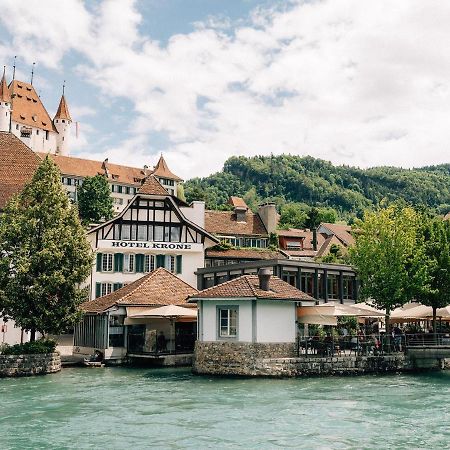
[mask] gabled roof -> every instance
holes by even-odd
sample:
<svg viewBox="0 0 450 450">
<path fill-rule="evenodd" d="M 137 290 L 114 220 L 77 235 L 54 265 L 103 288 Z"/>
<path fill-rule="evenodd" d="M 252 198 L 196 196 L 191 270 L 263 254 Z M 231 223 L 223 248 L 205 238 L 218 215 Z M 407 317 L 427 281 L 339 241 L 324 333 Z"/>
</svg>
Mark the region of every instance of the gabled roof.
<svg viewBox="0 0 450 450">
<path fill-rule="evenodd" d="M 183 181 L 181 178 L 171 172 L 167 165 L 167 164 L 163 156 L 161 154 L 161 156 L 153 171 L 153 174 L 159 177 L 164 178 L 165 178 L 177 181 Z"/>
<path fill-rule="evenodd" d="M 4 70 L 2 78 L 0 82 L 0 101 L 2 102 L 6 102 L 10 103 L 11 102 L 11 98 L 9 89 L 6 82 L 5 73 L 5 67 Z"/>
<path fill-rule="evenodd" d="M 30 181 L 40 162 L 36 154 L 19 139 L 11 133 L 5 132 L 0 132 L 0 209 L 3 208 L 13 195 L 18 194 L 23 188 L 26 183 Z"/>
<path fill-rule="evenodd" d="M 105 170 L 102 161 L 98 161 L 73 157 L 49 154 L 52 159 L 59 168 L 62 174 L 66 176 L 84 177 L 88 176 L 92 177 L 99 174 L 105 174 Z M 143 169 L 108 163 L 108 169 L 110 176 L 109 180 L 124 184 L 131 185 L 140 186 L 141 182 L 145 176 Z M 44 153 L 37 153 L 38 156 L 43 159 L 48 154 Z"/>
<path fill-rule="evenodd" d="M 34 88 L 31 84 L 22 82 L 17 80 L 13 80 L 9 87 L 10 94 L 13 94 L 12 103 L 12 120 L 16 122 L 27 126 L 39 128 L 43 130 L 57 132 L 57 131 L 50 117 Z"/>
<path fill-rule="evenodd" d="M 107 295 L 103 296 L 91 301 L 85 302 L 81 305 L 81 309 L 86 313 L 101 313 L 114 306 L 153 306 L 176 305 L 186 306 L 188 296 L 195 295 L 198 291 L 175 275 L 163 268 L 159 268 L 154 271 L 123 287 Z"/>
<path fill-rule="evenodd" d="M 153 195 L 169 195 L 168 191 L 166 190 L 156 178 L 153 173 L 145 178 L 145 180 L 142 185 L 139 189 L 138 191 L 140 194 Z"/>
<path fill-rule="evenodd" d="M 347 246 L 351 246 L 355 243 L 355 239 L 351 233 L 352 229 L 351 226 L 342 224 L 325 223 L 321 223 L 319 227 L 319 231 L 323 232 L 322 229 L 326 229 L 324 230 L 329 233 L 326 234 L 334 234 L 341 242 Z"/>
<path fill-rule="evenodd" d="M 64 95 L 62 95 L 58 108 L 58 109 L 55 115 L 54 120 L 57 119 L 62 119 L 72 121 L 69 111 Z"/>
<path fill-rule="evenodd" d="M 243 198 L 235 196 L 231 196 L 227 202 L 235 208 L 243 208 L 248 209 L 248 207 Z"/>
<path fill-rule="evenodd" d="M 291 237 L 296 238 L 303 239 L 309 236 L 310 234 L 309 230 L 305 230 L 299 229 L 290 228 L 286 230 L 280 229 L 276 231 L 277 235 L 283 237 Z"/>
<path fill-rule="evenodd" d="M 220 235 L 234 235 L 238 236 L 242 235 L 247 236 L 256 235 L 266 237 L 269 235 L 259 215 L 255 214 L 251 212 L 247 212 L 246 217 L 246 222 L 238 222 L 235 213 L 232 211 L 205 211 L 205 228 L 208 232 Z"/>
<path fill-rule="evenodd" d="M 269 291 L 260 289 L 258 276 L 254 275 L 244 275 L 242 276 L 201 291 L 198 293 L 190 296 L 189 302 L 194 302 L 198 299 L 214 299 L 218 298 L 249 299 L 278 300 L 297 301 L 308 301 L 315 302 L 314 298 L 310 296 L 277 277 L 271 276 L 269 282 Z"/>
</svg>

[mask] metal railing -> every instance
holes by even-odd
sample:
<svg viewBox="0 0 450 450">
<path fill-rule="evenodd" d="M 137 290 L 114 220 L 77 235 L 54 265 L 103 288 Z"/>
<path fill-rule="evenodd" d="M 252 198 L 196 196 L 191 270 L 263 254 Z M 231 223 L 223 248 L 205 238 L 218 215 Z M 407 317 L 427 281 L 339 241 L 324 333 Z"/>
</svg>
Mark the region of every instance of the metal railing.
<svg viewBox="0 0 450 450">
<path fill-rule="evenodd" d="M 360 334 L 356 335 L 337 336 L 329 334 L 325 336 L 300 336 L 297 342 L 297 352 L 298 356 L 315 356 L 319 357 L 342 356 L 378 356 L 402 352 L 404 353 L 408 348 L 429 347 L 437 347 L 450 346 L 450 333 L 422 333 L 400 334 L 391 335 L 374 333 L 369 335 Z"/>
</svg>

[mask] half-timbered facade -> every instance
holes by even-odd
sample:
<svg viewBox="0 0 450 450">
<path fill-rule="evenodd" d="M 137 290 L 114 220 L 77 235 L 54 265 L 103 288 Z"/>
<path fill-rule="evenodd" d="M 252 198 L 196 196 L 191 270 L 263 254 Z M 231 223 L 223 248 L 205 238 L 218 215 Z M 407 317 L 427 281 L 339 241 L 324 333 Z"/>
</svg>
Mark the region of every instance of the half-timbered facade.
<svg viewBox="0 0 450 450">
<path fill-rule="evenodd" d="M 159 267 L 163 267 L 191 285 L 196 285 L 195 269 L 203 267 L 205 249 L 216 244 L 218 240 L 203 229 L 202 224 L 204 209 L 203 203 L 197 201 L 190 207 L 167 192 L 154 175 L 150 175 L 137 193 L 127 206 L 117 217 L 94 228 L 87 235 L 96 254 L 96 261 L 91 275 L 90 298 L 93 299 L 110 293 L 132 282 Z"/>
</svg>

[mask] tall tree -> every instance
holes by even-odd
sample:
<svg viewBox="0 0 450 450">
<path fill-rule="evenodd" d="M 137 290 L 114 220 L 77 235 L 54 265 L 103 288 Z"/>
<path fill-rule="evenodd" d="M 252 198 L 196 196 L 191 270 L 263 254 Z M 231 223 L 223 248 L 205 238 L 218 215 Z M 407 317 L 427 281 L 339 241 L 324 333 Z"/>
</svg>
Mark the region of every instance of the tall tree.
<svg viewBox="0 0 450 450">
<path fill-rule="evenodd" d="M 58 333 L 74 323 L 78 316 L 78 308 L 85 294 L 78 286 L 89 276 L 92 262 L 92 252 L 79 219 L 76 207 L 71 204 L 60 181 L 61 174 L 50 158 L 46 157 L 35 173 L 32 180 L 19 195 L 10 201 L 0 219 L 0 310 L 3 316 L 14 320 L 18 326 L 31 331 L 31 340 L 35 339 L 36 332 L 47 333 Z"/>
<path fill-rule="evenodd" d="M 418 297 L 429 289 L 429 276 L 421 229 L 424 217 L 411 207 L 400 204 L 392 204 L 373 212 L 366 212 L 363 221 L 357 221 L 356 245 L 349 249 L 351 261 L 357 271 L 361 284 L 361 298 L 366 299 L 371 298 L 378 307 L 386 309 L 386 330 L 389 331 L 389 317 L 392 310 Z"/>
<path fill-rule="evenodd" d="M 109 184 L 106 178 L 102 175 L 96 175 L 93 177 L 86 177 L 77 192 L 79 213 L 83 223 L 86 224 L 103 220 L 108 220 L 113 217 L 113 201 L 110 192 Z"/>
<path fill-rule="evenodd" d="M 442 308 L 450 304 L 450 221 L 446 220 L 444 221 L 440 218 L 429 219 L 424 227 L 424 244 L 425 254 L 427 258 L 428 269 L 431 279 L 430 285 L 431 289 L 419 294 L 418 299 L 421 303 L 432 307 L 433 313 L 433 329 L 436 337 L 437 329 L 436 312 L 438 308 Z"/>
</svg>

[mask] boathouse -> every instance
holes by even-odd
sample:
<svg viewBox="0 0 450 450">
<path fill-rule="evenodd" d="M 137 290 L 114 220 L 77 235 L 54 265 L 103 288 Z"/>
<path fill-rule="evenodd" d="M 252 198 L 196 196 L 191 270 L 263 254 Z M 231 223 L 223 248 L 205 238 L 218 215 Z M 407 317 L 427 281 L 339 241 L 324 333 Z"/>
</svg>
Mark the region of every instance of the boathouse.
<svg viewBox="0 0 450 450">
<path fill-rule="evenodd" d="M 268 358 L 284 358 L 296 356 L 297 318 L 297 306 L 315 305 L 315 299 L 277 277 L 272 276 L 269 269 L 261 269 L 257 275 L 245 275 L 204 290 L 191 296 L 189 302 L 198 304 L 198 338 L 195 349 L 193 370 L 197 373 L 226 374 L 246 374 L 247 368 L 251 367 L 255 359 Z"/>
<path fill-rule="evenodd" d="M 106 360 L 120 362 L 131 355 L 135 357 L 145 357 L 159 359 L 167 355 L 180 354 L 192 354 L 196 335 L 196 306 L 187 302 L 188 296 L 197 294 L 197 290 L 163 267 L 158 269 L 113 292 L 82 304 L 83 320 L 76 325 L 74 339 L 74 355 L 92 355 L 97 348 L 102 352 Z"/>
</svg>

